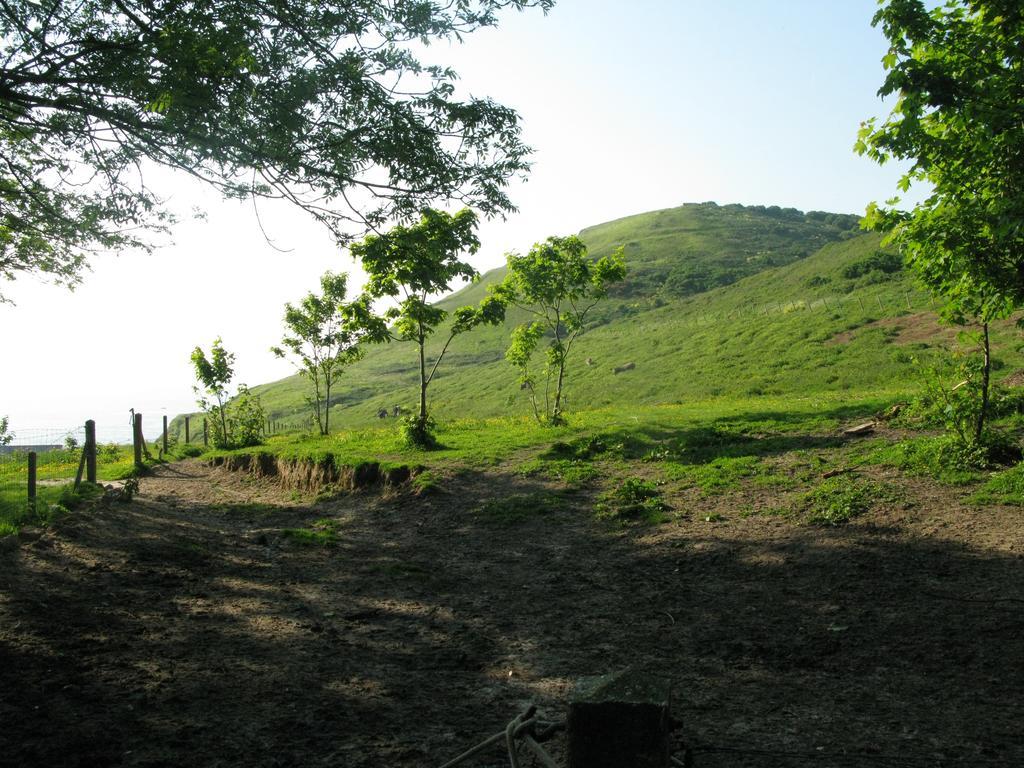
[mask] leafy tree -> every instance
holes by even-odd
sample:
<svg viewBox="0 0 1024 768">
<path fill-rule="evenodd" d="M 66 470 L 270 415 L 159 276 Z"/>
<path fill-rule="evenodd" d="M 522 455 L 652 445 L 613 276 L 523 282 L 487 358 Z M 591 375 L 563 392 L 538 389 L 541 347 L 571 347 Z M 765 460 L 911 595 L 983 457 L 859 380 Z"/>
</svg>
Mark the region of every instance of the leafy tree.
<svg viewBox="0 0 1024 768">
<path fill-rule="evenodd" d="M 199 395 L 198 404 L 204 412 L 215 417 L 215 424 L 219 421 L 219 430 L 214 428 L 214 446 L 222 448 L 228 447 L 230 443 L 230 433 L 228 427 L 226 411 L 226 402 L 228 394 L 228 386 L 233 376 L 234 354 L 225 350 L 219 337 L 213 343 L 209 357 L 205 353 L 198 345 L 193 351 L 191 357 L 196 377 L 202 388 L 195 387 L 196 394 Z M 216 405 L 209 401 L 211 397 L 215 399 Z"/>
<path fill-rule="evenodd" d="M 0 417 L 0 446 L 9 445 L 15 439 L 15 434 L 9 431 L 9 417 L 5 416 Z"/>
<path fill-rule="evenodd" d="M 882 62 L 888 71 L 879 94 L 899 96 L 886 121 L 871 119 L 862 124 L 855 149 L 881 164 L 891 159 L 911 160 L 911 167 L 898 184 L 903 193 L 919 182 L 932 188 L 926 199 L 908 212 L 896 209 L 899 198 L 868 207 L 867 225 L 887 232 L 925 284 L 946 300 L 945 316 L 958 322 L 972 316 L 982 324 L 981 406 L 974 431 L 974 440 L 982 440 L 990 377 L 988 322 L 1007 315 L 1024 300 L 1024 36 L 1024 9 L 1017 0 L 952 0 L 930 11 L 921 0 L 887 0 L 874 17 L 891 44 Z"/>
<path fill-rule="evenodd" d="M 480 245 L 476 234 L 477 216 L 467 208 L 454 215 L 426 208 L 417 224 L 396 226 L 385 233 L 371 236 L 351 246 L 351 254 L 360 260 L 368 278 L 362 299 L 347 308 L 352 324 L 362 327 L 368 341 L 410 341 L 418 347 L 419 407 L 408 434 L 411 442 L 422 447 L 433 445 L 427 401 L 428 387 L 455 337 L 483 323 L 496 324 L 504 319 L 504 303 L 492 296 L 487 298 L 477 307 L 461 307 L 451 314 L 452 321 L 448 329 L 448 338 L 428 369 L 426 342 L 449 317 L 448 313 L 428 300 L 448 290 L 455 279 L 476 279 L 478 271 L 459 257 L 464 252 L 475 253 Z M 383 298 L 397 300 L 398 304 L 378 315 L 372 312 L 371 302 Z"/>
<path fill-rule="evenodd" d="M 455 97 L 456 73 L 446 66 L 421 64 L 413 48 L 432 41 L 457 39 L 480 28 L 495 26 L 500 9 L 550 8 L 554 0 L 461 0 L 449 3 L 365 0 L 279 0 L 221 0 L 211 3 L 153 2 L 149 0 L 82 0 L 78 2 L 2 2 L 0 12 L 0 277 L 37 272 L 69 285 L 79 281 L 88 251 L 148 245 L 140 229 L 165 229 L 173 220 L 141 176 L 147 162 L 181 170 L 232 197 L 281 198 L 302 206 L 344 243 L 349 224 L 374 227 L 389 219 L 410 217 L 435 198 L 457 200 L 491 214 L 513 210 L 505 191 L 509 179 L 526 171 L 529 149 L 521 142 L 517 112 L 488 99 Z"/>
<path fill-rule="evenodd" d="M 525 256 L 512 253 L 507 256 L 507 273 L 505 279 L 492 293 L 502 300 L 518 307 L 537 318 L 514 329 L 506 357 L 520 372 L 520 382 L 529 392 L 535 416 L 540 421 L 556 425 L 564 423 L 563 407 L 566 367 L 573 345 L 583 331 L 586 316 L 607 293 L 610 286 L 625 279 L 626 271 L 624 252 L 621 247 L 611 254 L 595 261 L 588 257 L 586 245 L 576 236 L 550 237 L 542 243 L 535 244 Z M 545 335 L 549 338 L 544 373 L 543 414 L 538 399 L 538 381 L 530 369 L 533 356 Z"/>
<path fill-rule="evenodd" d="M 289 332 L 282 340 L 282 346 L 271 348 L 274 355 L 284 358 L 289 353 L 298 359 L 297 367 L 300 373 L 309 380 L 313 388 L 313 397 L 308 399 L 313 408 L 320 435 L 329 435 L 329 420 L 332 388 L 344 368 L 360 356 L 359 339 L 361 334 L 358 328 L 348 321 L 343 311 L 347 288 L 347 274 L 326 272 L 321 278 L 321 296 L 310 292 L 297 307 L 286 303 L 284 320 Z"/>
</svg>

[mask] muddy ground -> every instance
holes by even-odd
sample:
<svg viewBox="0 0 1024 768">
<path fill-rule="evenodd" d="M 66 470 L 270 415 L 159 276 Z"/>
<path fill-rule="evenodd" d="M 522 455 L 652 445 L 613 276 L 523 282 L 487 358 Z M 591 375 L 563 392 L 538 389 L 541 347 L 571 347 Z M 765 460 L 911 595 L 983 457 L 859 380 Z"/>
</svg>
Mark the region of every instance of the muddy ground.
<svg viewBox="0 0 1024 768">
<path fill-rule="evenodd" d="M 436 494 L 367 491 L 319 502 L 296 498 L 271 484 L 195 463 L 181 463 L 142 481 L 141 495 L 131 504 L 71 514 L 47 531 L 0 551 L 0 764 L 14 766 L 437 766 L 501 727 L 530 701 L 552 718 L 561 717 L 574 678 L 641 664 L 675 681 L 678 747 L 691 746 L 694 766 L 919 765 L 1024 765 L 1024 526 L 1019 509 L 963 507 L 954 491 L 896 477 L 915 501 L 878 509 L 843 528 L 815 528 L 778 518 L 732 515 L 711 523 L 698 511 L 661 526 L 620 528 L 595 519 L 587 492 L 546 514 L 496 520 L 478 513 L 481 501 L 536 491 L 542 482 L 498 469 L 450 477 Z M 334 546 L 303 545 L 281 532 L 326 518 L 338 525 Z M 495 750 L 470 765 L 507 765 Z"/>
</svg>

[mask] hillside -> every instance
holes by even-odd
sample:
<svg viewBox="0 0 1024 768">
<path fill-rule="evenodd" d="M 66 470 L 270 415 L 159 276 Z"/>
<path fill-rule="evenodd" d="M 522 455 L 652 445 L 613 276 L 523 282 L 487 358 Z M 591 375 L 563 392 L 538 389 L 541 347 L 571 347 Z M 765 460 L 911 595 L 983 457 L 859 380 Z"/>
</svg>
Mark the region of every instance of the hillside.
<svg viewBox="0 0 1024 768">
<path fill-rule="evenodd" d="M 894 258 L 881 255 L 878 235 L 859 233 L 854 216 L 774 208 L 696 204 L 629 217 L 588 228 L 580 233 L 596 257 L 624 244 L 631 276 L 593 315 L 570 371 L 568 398 L 570 410 L 626 402 L 653 404 L 720 395 L 758 396 L 866 389 L 887 390 L 904 385 L 911 372 L 911 356 L 926 354 L 937 342 L 927 296 L 917 291 Z M 511 328 L 523 318 L 511 314 L 504 326 L 480 329 L 457 339 L 431 386 L 432 405 L 438 418 L 481 417 L 526 412 L 528 406 L 503 355 Z M 393 343 L 370 349 L 364 360 L 347 370 L 332 409 L 332 423 L 339 428 L 373 422 L 379 409 L 415 403 L 415 354 L 412 345 Z M 306 424 L 306 381 L 292 377 L 254 388 L 272 419 L 297 428 Z M 500 268 L 439 303 L 449 309 L 480 300 L 489 284 L 502 278 Z M 901 345 L 899 323 L 919 327 L 912 341 Z M 614 376 L 613 367 L 634 362 L 634 370 Z"/>
</svg>

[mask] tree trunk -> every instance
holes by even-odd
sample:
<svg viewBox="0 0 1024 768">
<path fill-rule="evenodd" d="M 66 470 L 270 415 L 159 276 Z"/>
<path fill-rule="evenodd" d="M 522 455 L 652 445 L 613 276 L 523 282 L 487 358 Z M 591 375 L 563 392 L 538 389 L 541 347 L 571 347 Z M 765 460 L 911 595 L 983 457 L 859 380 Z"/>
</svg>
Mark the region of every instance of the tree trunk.
<svg viewBox="0 0 1024 768">
<path fill-rule="evenodd" d="M 427 401 L 426 397 L 427 389 L 427 383 L 425 357 L 425 340 L 421 325 L 418 337 L 420 369 L 420 403 L 418 421 L 418 426 L 422 433 L 426 433 L 427 415 Z"/>
<path fill-rule="evenodd" d="M 325 436 L 329 435 L 330 396 L 331 386 L 330 380 L 328 377 L 325 381 L 325 404 L 323 430 L 322 433 Z"/>
<path fill-rule="evenodd" d="M 222 447 L 225 448 L 229 447 L 229 441 L 226 424 L 226 417 L 224 405 L 219 393 L 217 397 L 218 401 L 220 419 L 222 423 L 222 440 L 224 444 Z"/>
<path fill-rule="evenodd" d="M 554 406 L 552 414 L 552 425 L 558 425 L 562 423 L 561 408 L 565 363 L 564 354 L 559 363 L 559 371 L 557 381 Z"/>
<path fill-rule="evenodd" d="M 990 351 L 989 326 L 988 322 L 984 322 L 982 326 L 983 332 L 983 360 L 982 383 L 982 400 L 977 419 L 975 434 L 975 442 L 980 443 L 982 438 L 989 400 L 989 395 L 991 364 Z"/>
</svg>

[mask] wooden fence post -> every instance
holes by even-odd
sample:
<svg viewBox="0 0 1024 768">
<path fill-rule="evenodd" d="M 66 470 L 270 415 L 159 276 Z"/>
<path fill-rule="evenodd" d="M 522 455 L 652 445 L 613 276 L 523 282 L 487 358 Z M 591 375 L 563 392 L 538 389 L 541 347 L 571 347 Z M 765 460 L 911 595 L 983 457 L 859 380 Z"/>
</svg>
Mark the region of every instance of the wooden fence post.
<svg viewBox="0 0 1024 768">
<path fill-rule="evenodd" d="M 34 506 L 36 499 L 37 471 L 37 455 L 35 451 L 28 452 L 28 487 L 27 491 L 29 504 Z"/>
<path fill-rule="evenodd" d="M 163 427 L 162 440 L 163 454 L 167 455 L 168 451 L 168 418 L 165 413 L 163 416 Z"/>
<path fill-rule="evenodd" d="M 90 483 L 97 483 L 97 446 L 95 426 L 95 421 L 90 419 L 85 422 L 85 444 L 84 448 L 86 459 L 86 480 Z"/>
<path fill-rule="evenodd" d="M 143 444 L 142 425 L 142 413 L 135 413 L 133 419 L 133 443 L 135 468 L 142 469 Z"/>
<path fill-rule="evenodd" d="M 203 439 L 204 447 L 208 447 L 208 431 L 207 420 L 204 416 L 203 423 Z"/>
<path fill-rule="evenodd" d="M 185 414 L 184 419 L 185 445 L 187 445 L 190 440 L 190 417 Z"/>
</svg>

